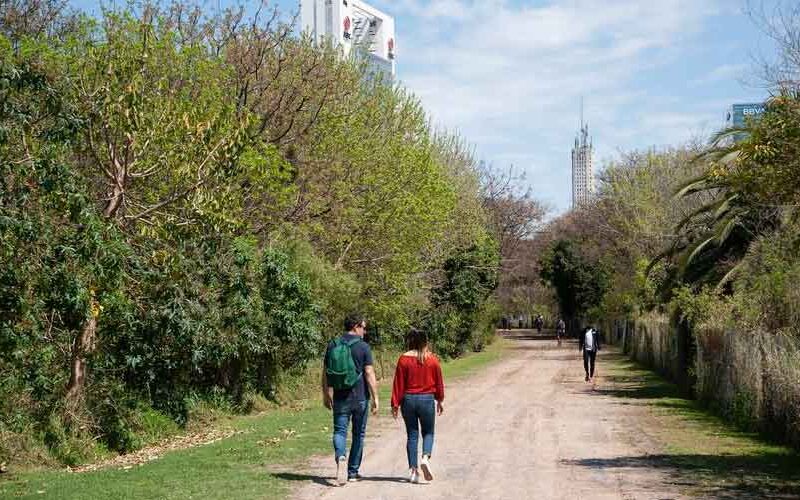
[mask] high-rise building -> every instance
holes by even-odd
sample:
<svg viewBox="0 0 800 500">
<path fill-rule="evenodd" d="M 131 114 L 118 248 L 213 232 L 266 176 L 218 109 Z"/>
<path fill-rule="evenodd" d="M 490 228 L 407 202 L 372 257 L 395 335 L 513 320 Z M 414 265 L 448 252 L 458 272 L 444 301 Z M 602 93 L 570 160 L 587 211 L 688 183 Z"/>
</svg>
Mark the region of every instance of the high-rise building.
<svg viewBox="0 0 800 500">
<path fill-rule="evenodd" d="M 395 53 L 396 49 L 395 34 L 395 22 L 393 17 L 360 0 L 301 0 L 301 28 L 311 34 L 316 43 L 328 41 L 341 48 L 345 56 L 365 57 L 371 73 L 380 73 L 393 79 L 396 72 Z"/>
<path fill-rule="evenodd" d="M 577 207 L 589 201 L 594 189 L 593 166 L 593 162 L 592 158 L 593 148 L 591 140 L 588 130 L 588 124 L 584 124 L 582 120 L 580 131 L 576 137 L 572 153 L 572 204 L 573 208 Z"/>
</svg>

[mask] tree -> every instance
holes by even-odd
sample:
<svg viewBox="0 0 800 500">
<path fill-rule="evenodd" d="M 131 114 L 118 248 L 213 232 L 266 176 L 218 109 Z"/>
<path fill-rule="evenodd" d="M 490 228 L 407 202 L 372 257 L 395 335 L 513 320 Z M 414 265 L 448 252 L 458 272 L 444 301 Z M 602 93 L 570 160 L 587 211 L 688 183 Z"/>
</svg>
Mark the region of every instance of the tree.
<svg viewBox="0 0 800 500">
<path fill-rule="evenodd" d="M 512 166 L 506 171 L 495 170 L 490 166 L 484 166 L 482 172 L 482 183 L 484 195 L 484 208 L 489 215 L 491 226 L 500 244 L 500 253 L 504 258 L 512 254 L 521 241 L 532 237 L 546 215 L 547 210 L 542 204 L 533 198 L 532 189 L 523 190 L 518 186 L 524 181 L 524 177 L 517 174 Z"/>
<path fill-rule="evenodd" d="M 755 60 L 759 70 L 761 83 L 775 92 L 796 91 L 800 86 L 800 6 L 790 1 L 780 0 L 766 3 L 762 1 L 748 0 L 746 11 L 756 26 L 773 41 L 777 48 L 775 56 L 771 57 L 760 57 Z"/>
<path fill-rule="evenodd" d="M 795 212 L 794 207 L 800 197 L 800 184 L 797 180 L 797 155 L 800 150 L 800 106 L 795 94 L 781 94 L 768 102 L 766 111 L 759 119 L 750 121 L 744 129 L 725 130 L 716 136 L 710 149 L 697 158 L 706 167 L 703 175 L 684 184 L 675 195 L 680 199 L 704 193 L 711 200 L 692 212 L 676 225 L 676 236 L 668 249 L 654 260 L 654 264 L 664 258 L 670 257 L 678 261 L 678 277 L 690 283 L 705 282 L 721 287 L 730 281 L 751 244 L 761 235 L 773 231 L 788 216 Z M 745 131 L 746 138 L 735 142 L 734 135 Z"/>
<path fill-rule="evenodd" d="M 541 269 L 540 274 L 543 280 L 555 289 L 562 315 L 570 319 L 579 319 L 596 307 L 600 305 L 609 286 L 609 276 L 607 271 L 601 264 L 588 262 L 577 253 L 572 242 L 568 240 L 557 240 L 540 260 Z"/>
</svg>

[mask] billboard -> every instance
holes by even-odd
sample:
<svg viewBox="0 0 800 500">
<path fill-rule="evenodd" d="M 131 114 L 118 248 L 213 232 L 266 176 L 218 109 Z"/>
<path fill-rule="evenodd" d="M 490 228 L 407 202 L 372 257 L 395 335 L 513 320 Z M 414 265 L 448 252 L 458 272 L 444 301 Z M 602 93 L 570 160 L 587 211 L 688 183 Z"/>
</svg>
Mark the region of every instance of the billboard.
<svg viewBox="0 0 800 500">
<path fill-rule="evenodd" d="M 733 104 L 729 110 L 726 117 L 726 125 L 729 127 L 742 127 L 746 125 L 748 118 L 754 118 L 762 114 L 766 109 L 764 103 L 749 103 L 747 104 Z"/>
</svg>

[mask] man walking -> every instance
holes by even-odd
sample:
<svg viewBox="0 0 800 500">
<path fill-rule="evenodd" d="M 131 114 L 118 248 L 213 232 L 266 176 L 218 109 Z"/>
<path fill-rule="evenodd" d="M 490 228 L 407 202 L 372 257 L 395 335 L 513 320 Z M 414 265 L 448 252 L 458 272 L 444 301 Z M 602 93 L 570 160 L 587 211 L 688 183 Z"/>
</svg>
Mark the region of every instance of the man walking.
<svg viewBox="0 0 800 500">
<path fill-rule="evenodd" d="M 557 340 L 558 346 L 560 346 L 562 337 L 565 336 L 566 330 L 566 326 L 565 321 L 561 318 L 560 318 L 556 325 L 556 330 Z"/>
<path fill-rule="evenodd" d="M 592 327 L 587 327 L 584 332 L 579 338 L 579 348 L 583 354 L 584 367 L 586 372 L 585 379 L 587 382 L 594 378 L 595 364 L 596 355 L 600 348 L 599 333 Z"/>
<path fill-rule="evenodd" d="M 337 483 L 342 486 L 347 481 L 356 481 L 360 478 L 359 471 L 362 459 L 368 412 L 370 405 L 373 414 L 377 414 L 379 404 L 376 379 L 371 351 L 364 339 L 367 324 L 363 316 L 351 313 L 344 321 L 345 334 L 330 343 L 326 351 L 322 377 L 323 400 L 325 407 L 333 411 L 333 434 L 332 438 L 337 469 Z M 352 440 L 349 457 L 345 463 L 345 454 L 348 426 L 352 420 Z"/>
<path fill-rule="evenodd" d="M 534 326 L 536 329 L 538 334 L 541 334 L 542 329 L 544 324 L 544 320 L 542 315 L 538 313 L 534 320 Z"/>
</svg>

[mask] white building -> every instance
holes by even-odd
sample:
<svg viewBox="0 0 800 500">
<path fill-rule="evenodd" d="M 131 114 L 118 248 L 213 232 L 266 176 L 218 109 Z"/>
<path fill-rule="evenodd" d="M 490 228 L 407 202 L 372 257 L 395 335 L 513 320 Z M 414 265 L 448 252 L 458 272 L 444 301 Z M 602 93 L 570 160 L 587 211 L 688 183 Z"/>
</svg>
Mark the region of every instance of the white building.
<svg viewBox="0 0 800 500">
<path fill-rule="evenodd" d="M 592 161 L 593 146 L 588 131 L 588 124 L 582 124 L 580 131 L 575 140 L 574 146 L 572 150 L 572 206 L 574 208 L 588 202 L 594 190 L 593 166 Z"/>
<path fill-rule="evenodd" d="M 396 48 L 395 37 L 395 23 L 394 18 L 364 2 L 359 0 L 301 0 L 301 28 L 310 34 L 318 44 L 327 40 L 340 47 L 346 57 L 351 54 L 367 57 L 370 67 L 394 78 L 396 72 L 395 55 Z"/>
</svg>

